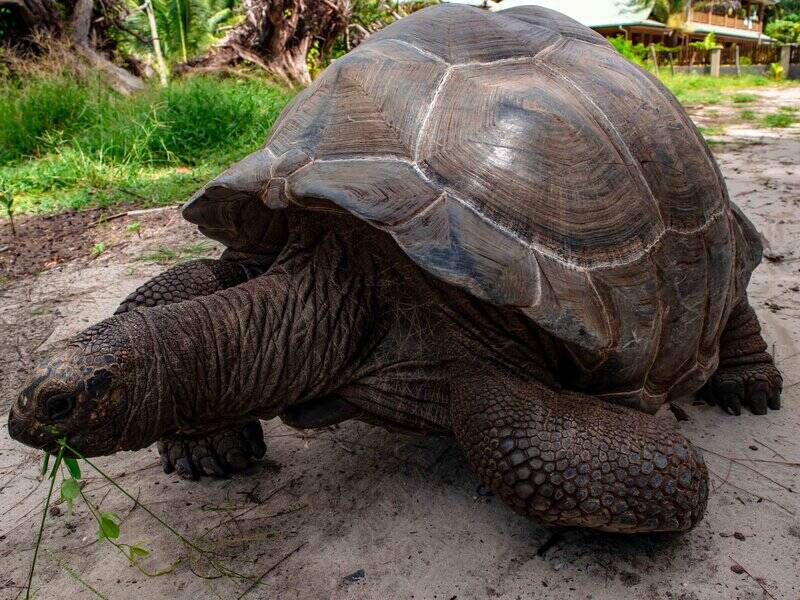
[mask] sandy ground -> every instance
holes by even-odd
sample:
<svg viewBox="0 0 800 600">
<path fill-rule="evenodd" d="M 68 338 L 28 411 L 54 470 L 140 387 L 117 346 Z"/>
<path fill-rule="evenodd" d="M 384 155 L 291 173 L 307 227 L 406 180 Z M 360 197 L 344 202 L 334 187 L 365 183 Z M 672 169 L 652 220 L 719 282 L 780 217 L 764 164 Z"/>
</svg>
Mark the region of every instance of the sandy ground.
<svg viewBox="0 0 800 600">
<path fill-rule="evenodd" d="M 230 576 L 222 577 L 147 514 L 97 476 L 86 472 L 85 493 L 104 509 L 123 517 L 121 542 L 144 544 L 153 553 L 142 563 L 153 572 L 181 559 L 172 573 L 159 577 L 144 576 L 110 545 L 96 542 L 96 526 L 82 504 L 71 517 L 57 501 L 46 525 L 35 584 L 44 599 L 98 597 L 77 581 L 81 578 L 106 598 L 404 598 L 437 599 L 505 598 L 788 599 L 800 599 L 800 292 L 800 129 L 758 130 L 739 125 L 730 127 L 714 147 L 732 194 L 769 241 L 771 257 L 756 273 L 749 292 L 785 377 L 784 409 L 762 417 L 731 417 L 712 407 L 683 403 L 690 420 L 680 425 L 687 436 L 706 451 L 713 487 L 706 519 L 688 535 L 619 536 L 569 530 L 554 539 L 550 530 L 515 515 L 477 484 L 458 448 L 448 439 L 415 439 L 354 423 L 304 436 L 276 422 L 265 423 L 269 458 L 246 477 L 191 483 L 161 473 L 154 448 L 98 460 L 96 464 L 184 535 L 219 552 L 220 563 L 243 574 L 262 578 L 257 586 Z M 40 456 L 8 439 L 5 412 L 31 365 L 49 346 L 111 313 L 120 299 L 164 266 L 143 260 L 161 248 L 160 256 L 214 254 L 214 246 L 198 247 L 199 236 L 172 211 L 139 215 L 141 239 L 126 230 L 130 217 L 97 227 L 97 241 L 110 240 L 106 252 L 93 259 L 84 258 L 0 288 L 0 568 L 0 598 L 22 597 L 46 488 L 36 469 Z M 800 106 L 800 89 L 759 91 L 758 111 L 786 105 Z M 725 115 L 695 111 L 696 120 L 719 122 Z"/>
</svg>

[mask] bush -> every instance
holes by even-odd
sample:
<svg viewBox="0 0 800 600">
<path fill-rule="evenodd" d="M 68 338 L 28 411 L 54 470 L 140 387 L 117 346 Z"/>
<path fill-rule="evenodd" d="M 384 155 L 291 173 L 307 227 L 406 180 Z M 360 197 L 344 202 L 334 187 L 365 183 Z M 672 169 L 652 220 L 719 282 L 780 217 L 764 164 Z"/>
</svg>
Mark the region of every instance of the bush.
<svg viewBox="0 0 800 600">
<path fill-rule="evenodd" d="M 152 88 L 132 97 L 121 97 L 99 81 L 81 81 L 73 76 L 51 73 L 18 80 L 0 79 L 0 120 L 0 190 L 17 195 L 20 212 L 99 205 L 140 197 L 148 203 L 172 202 L 182 199 L 205 180 L 261 145 L 292 93 L 261 80 L 240 80 L 197 77 L 176 81 L 167 88 Z"/>
<path fill-rule="evenodd" d="M 86 112 L 87 104 L 93 93 L 92 87 L 65 76 L 32 80 L 23 85 L 7 80 L 0 85 L 0 95 L 5 99 L 0 105 L 0 165 L 28 155 L 39 155 L 47 151 L 62 138 L 71 136 L 88 124 L 91 115 Z"/>
<path fill-rule="evenodd" d="M 7 81 L 0 83 L 0 93 L 9 100 L 0 105 L 0 164 L 8 164 L 29 157 L 41 157 L 49 152 L 59 152 L 71 149 L 109 161 L 125 163 L 191 165 L 261 143 L 289 97 L 289 92 L 260 81 L 221 80 L 209 77 L 198 77 L 176 82 L 166 89 L 154 88 L 134 97 L 121 97 L 97 81 L 81 82 L 67 76 L 52 76 L 44 79 L 35 79 L 24 84 Z"/>
<path fill-rule="evenodd" d="M 623 56 L 629 60 L 641 66 L 643 64 L 648 52 L 648 48 L 643 43 L 634 44 L 622 34 L 612 38 L 607 39 L 617 51 Z"/>
<path fill-rule="evenodd" d="M 782 43 L 793 43 L 800 42 L 800 22 L 789 20 L 776 20 L 767 24 L 765 31 L 767 35 Z"/>
</svg>

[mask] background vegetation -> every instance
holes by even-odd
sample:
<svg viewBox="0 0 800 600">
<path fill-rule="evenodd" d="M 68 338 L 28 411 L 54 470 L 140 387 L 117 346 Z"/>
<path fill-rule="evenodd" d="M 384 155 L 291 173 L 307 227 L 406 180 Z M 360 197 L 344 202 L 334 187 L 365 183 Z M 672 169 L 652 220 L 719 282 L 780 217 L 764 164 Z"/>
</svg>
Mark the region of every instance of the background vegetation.
<svg viewBox="0 0 800 600">
<path fill-rule="evenodd" d="M 206 52 L 245 18 L 244 0 L 152 0 L 153 13 L 165 60 L 173 72 L 168 87 L 161 87 L 152 73 L 144 90 L 125 96 L 97 70 L 87 69 L 69 59 L 69 48 L 55 37 L 37 41 L 33 54 L 16 49 L 0 51 L 0 196 L 13 199 L 13 209 L 16 213 L 49 211 L 125 203 L 144 205 L 180 202 L 221 170 L 263 143 L 276 117 L 297 90 L 268 76 L 255 64 L 203 75 L 193 70 L 181 76 L 179 66 Z M 370 33 L 399 17 L 398 8 L 386 0 L 352 0 L 348 26 L 331 42 L 313 41 L 306 56 L 308 73 L 314 75 Z M 694 75 L 671 75 L 662 68 L 662 80 L 684 104 L 718 104 L 737 89 L 771 85 L 769 78 L 750 75 L 715 79 Z M 153 70 L 151 29 L 145 12 L 130 4 L 118 25 L 107 29 L 115 40 L 114 47 L 139 62 L 140 71 Z M 773 26 L 785 28 L 785 23 L 800 23 L 800 0 L 785 0 Z M 618 52 L 642 65 L 649 49 L 620 38 L 612 40 Z M 682 2 L 660 2 L 662 11 L 673 10 Z M 0 31 L 11 26 L 0 10 Z M 784 112 L 781 123 L 795 117 Z"/>
</svg>

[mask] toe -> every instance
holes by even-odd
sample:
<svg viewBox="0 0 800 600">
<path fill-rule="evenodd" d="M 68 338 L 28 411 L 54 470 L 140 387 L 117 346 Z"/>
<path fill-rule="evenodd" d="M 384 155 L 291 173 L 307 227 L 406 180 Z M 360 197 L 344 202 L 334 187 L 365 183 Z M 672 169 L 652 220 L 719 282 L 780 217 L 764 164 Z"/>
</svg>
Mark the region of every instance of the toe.
<svg viewBox="0 0 800 600">
<path fill-rule="evenodd" d="M 249 466 L 250 462 L 247 456 L 238 448 L 234 448 L 226 453 L 224 459 L 228 466 L 231 472 L 239 472 L 244 470 Z"/>
<path fill-rule="evenodd" d="M 767 413 L 768 402 L 769 386 L 767 382 L 762 380 L 756 380 L 748 382 L 748 389 L 747 393 L 749 406 L 752 413 L 756 415 L 763 415 Z"/>
<path fill-rule="evenodd" d="M 265 455 L 266 451 L 266 445 L 263 438 L 263 431 L 261 427 L 260 422 L 256 421 L 245 424 L 241 431 L 241 435 L 246 447 L 254 458 L 259 459 Z"/>
<path fill-rule="evenodd" d="M 205 475 L 222 478 L 226 476 L 227 474 L 223 466 L 215 456 L 211 455 L 207 455 L 200 459 L 199 463 Z"/>
<path fill-rule="evenodd" d="M 781 389 L 777 389 L 771 391 L 767 401 L 768 407 L 772 410 L 779 410 L 781 407 Z"/>
<path fill-rule="evenodd" d="M 174 465 L 171 460 L 169 454 L 169 449 L 168 444 L 164 441 L 159 441 L 157 444 L 157 448 L 162 468 L 165 474 L 170 474 L 175 471 Z"/>
<path fill-rule="evenodd" d="M 181 479 L 196 481 L 199 477 L 199 476 L 187 454 L 183 455 L 174 464 L 175 470 Z"/>
<path fill-rule="evenodd" d="M 699 394 L 702 399 L 708 404 L 712 406 L 717 404 L 714 394 L 713 387 L 710 382 L 701 389 Z"/>
<path fill-rule="evenodd" d="M 742 385 L 731 381 L 728 381 L 720 384 L 715 392 L 715 397 L 719 398 L 720 406 L 731 414 L 738 416 L 741 414 L 742 400 Z"/>
</svg>

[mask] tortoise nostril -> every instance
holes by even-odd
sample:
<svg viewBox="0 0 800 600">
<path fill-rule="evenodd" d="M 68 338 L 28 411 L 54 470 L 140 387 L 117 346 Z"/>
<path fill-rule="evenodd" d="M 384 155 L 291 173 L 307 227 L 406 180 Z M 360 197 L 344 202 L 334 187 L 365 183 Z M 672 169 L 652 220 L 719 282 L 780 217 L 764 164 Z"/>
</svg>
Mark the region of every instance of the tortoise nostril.
<svg viewBox="0 0 800 600">
<path fill-rule="evenodd" d="M 71 412 L 74 407 L 74 401 L 73 396 L 69 393 L 58 393 L 46 399 L 45 404 L 45 411 L 48 418 L 56 420 L 64 418 Z"/>
</svg>

